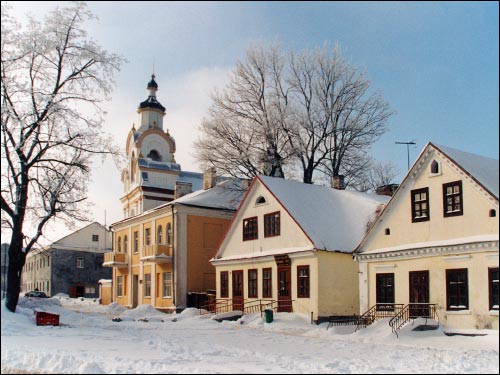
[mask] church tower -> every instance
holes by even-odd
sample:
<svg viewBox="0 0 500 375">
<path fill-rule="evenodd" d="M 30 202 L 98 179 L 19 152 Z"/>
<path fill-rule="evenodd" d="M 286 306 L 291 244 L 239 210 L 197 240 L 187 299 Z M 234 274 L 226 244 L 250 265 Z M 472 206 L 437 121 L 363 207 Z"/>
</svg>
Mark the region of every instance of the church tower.
<svg viewBox="0 0 500 375">
<path fill-rule="evenodd" d="M 164 131 L 164 118 L 166 114 L 165 107 L 155 98 L 158 87 L 153 74 L 147 86 L 148 98 L 139 104 L 137 112 L 140 117 L 140 125 L 136 128 L 135 123 L 129 132 L 126 143 L 127 166 L 122 170 L 121 178 L 124 188 L 124 195 L 120 198 L 125 218 L 137 215 L 150 209 L 177 198 L 176 193 L 177 188 L 181 185 L 185 194 L 187 185 L 189 191 L 201 189 L 202 183 L 202 174 L 193 172 L 182 172 L 180 165 L 176 163 L 174 156 L 176 149 L 175 139 L 169 134 L 169 130 Z"/>
</svg>

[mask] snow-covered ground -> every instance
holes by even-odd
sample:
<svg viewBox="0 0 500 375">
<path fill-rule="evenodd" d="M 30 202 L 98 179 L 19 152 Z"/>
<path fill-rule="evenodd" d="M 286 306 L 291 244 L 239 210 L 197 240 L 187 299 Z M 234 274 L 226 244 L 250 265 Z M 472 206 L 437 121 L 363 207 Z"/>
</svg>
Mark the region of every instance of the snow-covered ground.
<svg viewBox="0 0 500 375">
<path fill-rule="evenodd" d="M 307 315 L 281 313 L 275 314 L 273 323 L 266 323 L 260 314 L 247 315 L 237 321 L 216 322 L 208 315 L 199 315 L 198 309 L 187 309 L 182 313 L 169 315 L 161 313 L 145 304 L 129 311 L 117 304 L 102 306 L 92 300 L 67 298 L 63 295 L 47 299 L 37 299 L 21 297 L 15 314 L 9 313 L 2 302 L 1 317 L 1 373 L 143 373 L 345 373 L 499 373 L 499 343 L 497 330 L 469 331 L 465 333 L 486 334 L 482 336 L 445 335 L 446 328 L 428 331 L 412 331 L 421 323 L 407 324 L 396 338 L 384 320 L 353 334 L 354 327 L 335 327 L 327 330 L 327 324 L 311 325 Z M 61 326 L 35 326 L 34 308 L 60 315 Z M 112 321 L 119 316 L 121 321 Z"/>
</svg>

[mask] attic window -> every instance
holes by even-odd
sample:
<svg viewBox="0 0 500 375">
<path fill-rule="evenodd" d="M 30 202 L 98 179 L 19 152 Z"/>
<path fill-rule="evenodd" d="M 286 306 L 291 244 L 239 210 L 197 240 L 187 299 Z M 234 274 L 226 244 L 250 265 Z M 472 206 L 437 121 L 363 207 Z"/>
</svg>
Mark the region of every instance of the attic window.
<svg viewBox="0 0 500 375">
<path fill-rule="evenodd" d="M 496 217 L 496 210 L 494 209 L 490 209 L 489 214 L 490 217 Z"/>
<path fill-rule="evenodd" d="M 430 167 L 430 174 L 433 175 L 440 175 L 441 173 L 440 168 L 440 164 L 437 160 L 433 160 Z"/>
<path fill-rule="evenodd" d="M 385 235 L 390 235 L 390 228 L 385 228 Z"/>
<path fill-rule="evenodd" d="M 259 196 L 256 201 L 256 205 L 259 205 L 267 203 L 266 199 L 262 196 Z"/>
</svg>

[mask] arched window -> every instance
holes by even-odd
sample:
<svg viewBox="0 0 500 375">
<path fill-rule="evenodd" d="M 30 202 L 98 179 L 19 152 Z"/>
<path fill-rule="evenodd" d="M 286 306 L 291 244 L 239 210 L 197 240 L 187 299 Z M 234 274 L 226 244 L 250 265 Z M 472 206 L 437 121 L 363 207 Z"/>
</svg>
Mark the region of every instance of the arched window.
<svg viewBox="0 0 500 375">
<path fill-rule="evenodd" d="M 256 205 L 263 204 L 267 203 L 266 202 L 266 200 L 263 196 L 259 196 L 256 201 Z"/>
<path fill-rule="evenodd" d="M 489 214 L 490 217 L 496 217 L 496 210 L 494 209 L 490 209 Z"/>
<path fill-rule="evenodd" d="M 159 227 L 158 225 L 157 232 L 157 244 L 163 244 L 163 232 L 161 224 Z"/>
<path fill-rule="evenodd" d="M 153 149 L 154 150 L 151 150 L 147 156 L 149 158 L 153 160 L 154 161 L 160 161 L 162 160 L 161 156 L 157 150 Z"/>
<path fill-rule="evenodd" d="M 167 245 L 171 245 L 171 225 L 169 222 L 166 226 L 166 235 Z"/>
<path fill-rule="evenodd" d="M 122 248 L 121 245 L 122 245 L 121 241 L 121 237 L 118 237 L 117 244 L 117 251 L 120 252 L 121 252 Z"/>
<path fill-rule="evenodd" d="M 433 160 L 431 164 L 431 173 L 434 174 L 438 174 L 439 172 L 439 163 L 435 160 Z"/>
<path fill-rule="evenodd" d="M 124 252 L 127 252 L 128 248 L 127 250 L 128 242 L 127 235 L 125 235 L 123 239 L 123 246 Z"/>
</svg>

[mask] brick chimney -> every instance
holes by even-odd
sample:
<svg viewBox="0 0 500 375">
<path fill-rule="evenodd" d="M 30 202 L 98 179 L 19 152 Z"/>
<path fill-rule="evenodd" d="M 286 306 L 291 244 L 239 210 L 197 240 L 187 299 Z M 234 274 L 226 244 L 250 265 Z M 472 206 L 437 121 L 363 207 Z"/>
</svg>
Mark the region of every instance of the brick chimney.
<svg viewBox="0 0 500 375">
<path fill-rule="evenodd" d="M 213 166 L 203 173 L 203 189 L 206 190 L 212 188 L 216 185 L 217 181 L 217 177 L 215 168 Z"/>
<path fill-rule="evenodd" d="M 344 175 L 334 175 L 336 176 L 332 176 L 331 183 L 331 187 L 338 190 L 345 190 Z"/>
<path fill-rule="evenodd" d="M 376 188 L 376 194 L 381 195 L 392 196 L 396 190 L 399 186 L 398 184 L 385 184 L 387 185 L 382 185 Z"/>
<path fill-rule="evenodd" d="M 188 182 L 176 181 L 175 186 L 174 199 L 177 199 L 192 192 L 192 183 Z"/>
</svg>

